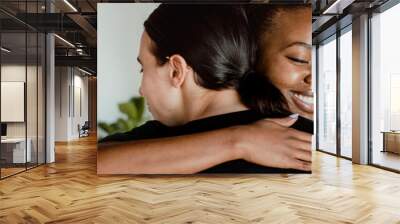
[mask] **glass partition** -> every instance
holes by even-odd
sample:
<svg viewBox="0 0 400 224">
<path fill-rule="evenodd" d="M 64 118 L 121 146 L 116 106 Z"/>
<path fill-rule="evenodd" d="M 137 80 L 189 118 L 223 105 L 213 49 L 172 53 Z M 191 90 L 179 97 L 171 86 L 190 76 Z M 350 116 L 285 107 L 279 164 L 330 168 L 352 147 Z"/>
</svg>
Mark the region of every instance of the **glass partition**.
<svg viewBox="0 0 400 224">
<path fill-rule="evenodd" d="M 336 38 L 334 35 L 324 43 L 320 44 L 318 48 L 318 95 L 318 116 L 318 149 L 327 152 L 336 154 L 336 91 Z"/>
<path fill-rule="evenodd" d="M 341 155 L 348 158 L 352 158 L 352 35 L 351 26 L 345 29 L 340 37 L 340 145 L 341 143 L 340 151 Z"/>
<path fill-rule="evenodd" d="M 0 117 L 1 123 L 0 166 L 0 177 L 1 179 L 37 166 L 37 165 L 45 163 L 45 61 L 46 57 L 45 46 L 46 42 L 44 34 L 29 25 L 18 20 L 11 14 L 6 14 L 0 11 L 0 39 L 1 53 L 0 60 L 1 102 L 0 109 L 1 113 Z M 44 1 L 19 1 L 16 13 L 19 17 L 25 13 L 38 13 L 43 11 Z M 5 7 L 12 8 L 17 3 L 13 2 L 1 2 L 0 7 Z"/>
<path fill-rule="evenodd" d="M 38 115 L 37 106 L 38 104 L 37 99 L 38 91 L 37 84 L 38 68 L 37 64 L 38 60 L 37 51 L 37 45 L 38 37 L 36 32 L 28 32 L 27 35 L 27 53 L 28 51 L 27 59 L 28 57 L 27 64 L 27 100 L 26 98 L 27 104 L 27 141 L 29 145 L 27 149 L 31 151 L 29 156 L 30 157 L 27 163 L 27 167 L 29 168 L 37 165 L 37 150 L 38 146 L 37 135 L 38 130 L 37 129 L 38 125 L 37 124 L 38 120 L 37 119 Z"/>
<path fill-rule="evenodd" d="M 26 135 L 27 131 L 26 118 L 26 87 L 27 70 L 26 61 L 27 57 L 26 46 L 26 32 L 4 33 L 1 34 L 1 45 L 2 49 L 1 56 L 1 116 L 2 130 L 3 128 L 1 143 L 1 176 L 5 177 L 25 170 L 27 160 L 30 161 L 31 152 L 27 143 Z"/>
<path fill-rule="evenodd" d="M 381 13 L 373 15 L 371 19 L 371 27 L 372 31 L 371 56 L 372 61 L 371 66 L 371 109 L 370 114 L 372 123 L 370 132 L 372 144 L 371 160 L 372 164 L 400 171 L 400 102 L 399 98 L 400 94 L 400 64 L 398 58 L 398 54 L 400 51 L 400 34 L 397 27 L 400 20 L 400 4 L 399 4 Z"/>
<path fill-rule="evenodd" d="M 37 76 L 37 88 L 38 92 L 37 101 L 38 102 L 37 109 L 37 127 L 38 131 L 37 138 L 37 161 L 39 165 L 45 163 L 46 158 L 46 154 L 45 147 L 46 149 L 45 140 L 45 112 L 46 110 L 45 105 L 46 93 L 45 89 L 46 87 L 45 80 L 46 82 L 45 74 L 46 56 L 45 47 L 46 43 L 45 34 L 41 33 L 38 33 L 38 53 Z"/>
</svg>

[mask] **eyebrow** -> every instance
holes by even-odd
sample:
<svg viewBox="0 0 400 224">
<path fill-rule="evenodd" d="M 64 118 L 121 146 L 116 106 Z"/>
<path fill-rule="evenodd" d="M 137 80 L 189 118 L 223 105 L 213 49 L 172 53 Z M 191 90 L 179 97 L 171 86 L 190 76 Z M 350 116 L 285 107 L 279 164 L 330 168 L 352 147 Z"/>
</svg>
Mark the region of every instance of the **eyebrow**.
<svg viewBox="0 0 400 224">
<path fill-rule="evenodd" d="M 137 57 L 137 61 L 142 65 L 142 63 L 140 59 L 138 58 L 140 57 Z"/>
<path fill-rule="evenodd" d="M 312 45 L 309 44 L 304 42 L 294 42 L 285 47 L 287 48 L 297 45 L 297 46 L 301 46 L 309 49 L 312 49 Z"/>
</svg>

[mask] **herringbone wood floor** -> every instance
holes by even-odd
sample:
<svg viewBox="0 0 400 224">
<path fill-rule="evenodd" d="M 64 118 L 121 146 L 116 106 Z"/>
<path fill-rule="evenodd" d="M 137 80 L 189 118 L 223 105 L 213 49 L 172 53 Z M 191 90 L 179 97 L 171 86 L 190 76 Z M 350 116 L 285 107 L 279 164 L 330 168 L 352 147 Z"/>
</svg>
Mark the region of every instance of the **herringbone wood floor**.
<svg viewBox="0 0 400 224">
<path fill-rule="evenodd" d="M 0 181 L 0 223 L 173 223 L 344 223 L 400 223 L 400 175 L 372 167 L 355 165 L 348 161 L 318 152 L 314 152 L 313 174 L 281 175 L 237 175 L 181 176 L 116 176 L 100 177 L 96 175 L 96 140 L 92 137 L 67 144 L 56 144 L 56 163 L 40 167 L 4 180 Z"/>
</svg>

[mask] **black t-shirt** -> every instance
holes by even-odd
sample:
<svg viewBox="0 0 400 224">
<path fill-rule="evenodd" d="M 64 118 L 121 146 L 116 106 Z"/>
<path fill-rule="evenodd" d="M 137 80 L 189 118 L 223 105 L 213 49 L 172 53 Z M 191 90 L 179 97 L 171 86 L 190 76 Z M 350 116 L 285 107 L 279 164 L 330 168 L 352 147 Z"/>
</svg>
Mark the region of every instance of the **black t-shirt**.
<svg viewBox="0 0 400 224">
<path fill-rule="evenodd" d="M 99 143 L 114 141 L 127 141 L 176 136 L 208 131 L 238 125 L 249 124 L 267 117 L 266 115 L 261 114 L 251 110 L 235 112 L 214 116 L 192 121 L 182 126 L 170 127 L 163 125 L 161 122 L 153 120 L 147 122 L 141 126 L 124 133 L 119 133 L 108 136 L 102 139 Z M 236 160 L 228 161 L 202 171 L 201 173 L 309 173 L 311 172 L 292 169 L 285 169 L 268 167 L 252 163 L 239 159 L 241 160 Z M 305 118 L 299 116 L 296 122 L 291 127 L 298 130 L 313 134 L 313 122 Z M 268 116 L 269 117 L 282 117 L 278 115 Z"/>
</svg>

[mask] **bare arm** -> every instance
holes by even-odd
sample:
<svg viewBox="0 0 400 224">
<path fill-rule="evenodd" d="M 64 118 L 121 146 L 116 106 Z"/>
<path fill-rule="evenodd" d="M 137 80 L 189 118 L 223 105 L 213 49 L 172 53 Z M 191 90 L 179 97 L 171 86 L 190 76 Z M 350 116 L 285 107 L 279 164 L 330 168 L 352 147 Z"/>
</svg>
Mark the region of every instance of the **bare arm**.
<svg viewBox="0 0 400 224">
<path fill-rule="evenodd" d="M 98 174 L 184 174 L 195 173 L 227 161 L 238 159 L 244 159 L 251 162 L 266 166 L 285 168 L 292 168 L 304 170 L 310 170 L 311 154 L 311 135 L 277 124 L 275 122 L 263 120 L 250 125 L 236 126 L 217 130 L 182 136 L 117 143 L 99 144 L 98 155 Z M 291 121 L 286 125 L 289 126 L 295 121 Z"/>
<path fill-rule="evenodd" d="M 195 173 L 229 160 L 239 159 L 241 156 L 239 150 L 235 150 L 231 136 L 228 134 L 235 128 L 226 128 L 223 130 L 219 130 L 174 137 L 153 139 L 135 141 L 120 143 L 105 143 L 99 144 L 98 153 L 98 174 L 184 174 Z"/>
</svg>

